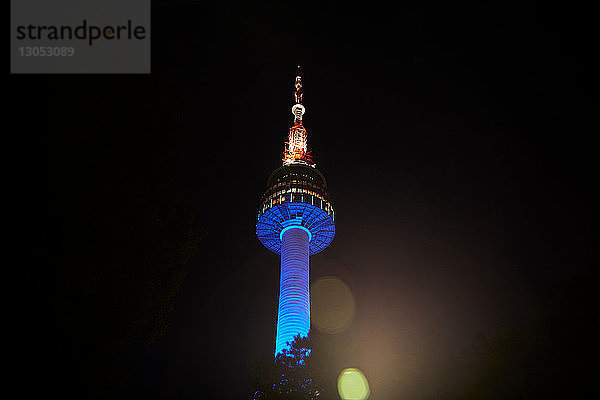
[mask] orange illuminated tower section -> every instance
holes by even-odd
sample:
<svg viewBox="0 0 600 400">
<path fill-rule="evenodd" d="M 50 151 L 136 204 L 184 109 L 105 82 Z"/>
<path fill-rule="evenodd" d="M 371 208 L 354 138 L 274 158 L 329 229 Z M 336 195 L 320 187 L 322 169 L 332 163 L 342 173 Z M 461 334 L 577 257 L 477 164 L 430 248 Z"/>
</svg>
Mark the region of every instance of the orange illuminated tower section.
<svg viewBox="0 0 600 400">
<path fill-rule="evenodd" d="M 312 164 L 310 153 L 307 149 L 307 136 L 308 134 L 302 123 L 302 117 L 305 112 L 305 108 L 302 104 L 303 97 L 302 84 L 302 79 L 300 73 L 300 67 L 298 66 L 295 82 L 295 92 L 294 94 L 295 104 L 292 108 L 292 113 L 294 116 L 294 124 L 289 130 L 288 137 L 288 141 L 286 142 L 283 157 L 284 166 L 295 163 L 303 163 Z"/>
</svg>

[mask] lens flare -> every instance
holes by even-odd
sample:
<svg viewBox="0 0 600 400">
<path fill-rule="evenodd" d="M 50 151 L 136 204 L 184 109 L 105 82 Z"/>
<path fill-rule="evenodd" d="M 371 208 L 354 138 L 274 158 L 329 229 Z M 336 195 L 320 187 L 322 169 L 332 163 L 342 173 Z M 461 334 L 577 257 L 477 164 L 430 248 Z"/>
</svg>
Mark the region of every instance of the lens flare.
<svg viewBox="0 0 600 400">
<path fill-rule="evenodd" d="M 339 279 L 334 277 L 324 277 L 317 280 L 312 284 L 311 291 L 312 302 L 311 307 L 311 319 L 315 326 L 320 330 L 326 333 L 333 334 L 341 332 L 349 326 L 354 316 L 355 307 L 353 295 L 347 285 Z"/>
<path fill-rule="evenodd" d="M 337 386 L 339 395 L 342 400 L 365 400 L 369 397 L 370 393 L 368 382 L 366 378 L 358 368 L 347 368 L 342 371 L 338 377 L 338 382 Z"/>
</svg>

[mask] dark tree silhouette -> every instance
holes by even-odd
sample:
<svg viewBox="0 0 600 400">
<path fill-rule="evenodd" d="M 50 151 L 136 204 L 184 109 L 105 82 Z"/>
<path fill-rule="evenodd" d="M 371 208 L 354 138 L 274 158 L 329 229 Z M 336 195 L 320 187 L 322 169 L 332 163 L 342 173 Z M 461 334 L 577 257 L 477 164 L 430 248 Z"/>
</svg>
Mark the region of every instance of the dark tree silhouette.
<svg viewBox="0 0 600 400">
<path fill-rule="evenodd" d="M 252 398 L 258 400 L 308 400 L 317 399 L 322 392 L 316 376 L 316 370 L 312 353 L 312 339 L 310 334 L 306 337 L 296 336 L 288 349 L 283 350 L 275 359 L 264 360 L 252 367 L 254 376 L 252 384 L 254 391 Z"/>
<path fill-rule="evenodd" d="M 174 79 L 169 80 L 166 74 L 157 73 L 150 76 L 113 76 L 48 78 L 40 76 L 28 83 L 45 88 L 42 97 L 44 106 L 40 119 L 27 119 L 27 131 L 40 133 L 32 138 L 31 167 L 35 177 L 35 192 L 31 197 L 32 223 L 36 228 L 33 265 L 25 273 L 25 281 L 32 289 L 22 314 L 23 368 L 29 376 L 40 377 L 40 386 L 64 397 L 114 397 L 126 387 L 129 374 L 115 362 L 115 356 L 122 350 L 154 342 L 167 328 L 174 297 L 185 274 L 185 266 L 204 234 L 193 211 L 179 190 L 181 142 L 185 131 L 181 116 L 181 94 Z"/>
</svg>

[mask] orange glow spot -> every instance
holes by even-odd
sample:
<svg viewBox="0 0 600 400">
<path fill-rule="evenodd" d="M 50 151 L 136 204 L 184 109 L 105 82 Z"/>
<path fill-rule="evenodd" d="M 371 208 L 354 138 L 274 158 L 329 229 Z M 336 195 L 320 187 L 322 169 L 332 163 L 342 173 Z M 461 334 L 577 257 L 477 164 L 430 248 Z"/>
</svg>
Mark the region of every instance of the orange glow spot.
<svg viewBox="0 0 600 400">
<path fill-rule="evenodd" d="M 318 329 L 329 334 L 335 334 L 343 331 L 351 324 L 355 310 L 355 305 L 353 296 L 347 285 L 339 279 L 334 277 L 324 277 L 317 280 L 312 284 L 311 291 L 312 304 L 311 315 L 311 320 Z"/>
</svg>

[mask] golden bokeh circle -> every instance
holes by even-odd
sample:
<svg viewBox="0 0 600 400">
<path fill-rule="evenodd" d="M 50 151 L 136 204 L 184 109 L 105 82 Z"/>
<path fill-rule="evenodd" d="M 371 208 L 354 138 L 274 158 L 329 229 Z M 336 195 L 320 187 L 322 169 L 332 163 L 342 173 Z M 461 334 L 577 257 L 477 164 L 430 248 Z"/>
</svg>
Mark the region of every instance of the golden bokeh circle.
<svg viewBox="0 0 600 400">
<path fill-rule="evenodd" d="M 311 319 L 314 325 L 320 330 L 326 333 L 333 334 L 341 332 L 347 328 L 352 321 L 355 310 L 355 305 L 354 298 L 350 289 L 344 282 L 335 277 L 323 277 L 316 280 L 311 287 Z"/>
</svg>

